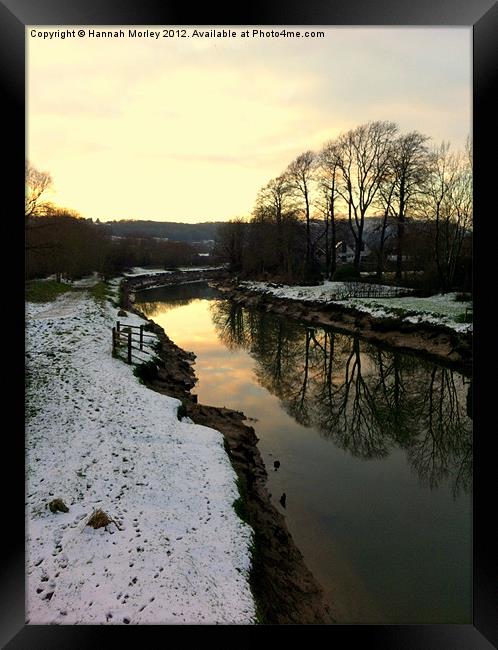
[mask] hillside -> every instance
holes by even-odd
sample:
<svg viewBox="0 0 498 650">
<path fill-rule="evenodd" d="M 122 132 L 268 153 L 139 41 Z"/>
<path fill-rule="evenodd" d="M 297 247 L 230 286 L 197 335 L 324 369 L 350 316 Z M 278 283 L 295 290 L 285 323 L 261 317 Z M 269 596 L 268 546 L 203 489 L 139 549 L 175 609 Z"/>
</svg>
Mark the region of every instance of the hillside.
<svg viewBox="0 0 498 650">
<path fill-rule="evenodd" d="M 143 236 L 167 238 L 174 241 L 195 242 L 207 240 L 215 240 L 217 229 L 222 222 L 206 222 L 193 224 L 176 222 L 163 222 L 148 220 L 120 220 L 108 222 L 102 225 L 110 227 L 113 236 Z"/>
</svg>

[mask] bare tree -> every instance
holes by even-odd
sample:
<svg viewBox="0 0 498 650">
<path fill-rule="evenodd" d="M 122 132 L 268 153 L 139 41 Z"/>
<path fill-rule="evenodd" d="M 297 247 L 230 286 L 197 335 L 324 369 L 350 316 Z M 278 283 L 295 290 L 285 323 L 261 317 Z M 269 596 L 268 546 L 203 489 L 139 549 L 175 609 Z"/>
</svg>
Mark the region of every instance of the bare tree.
<svg viewBox="0 0 498 650">
<path fill-rule="evenodd" d="M 379 280 L 382 279 L 384 270 L 384 253 L 386 241 L 390 236 L 387 229 L 389 217 L 393 217 L 393 198 L 395 186 L 393 180 L 393 176 L 391 171 L 392 167 L 390 166 L 386 179 L 381 184 L 379 188 L 379 193 L 378 204 L 382 211 L 382 219 L 380 225 L 375 228 L 379 230 L 379 237 L 378 242 L 374 250 L 377 256 L 377 263 L 376 276 Z"/>
<path fill-rule="evenodd" d="M 469 150 L 465 153 L 461 152 L 451 153 L 449 143 L 443 142 L 439 148 L 433 152 L 432 165 L 426 182 L 422 208 L 424 213 L 434 226 L 434 255 L 441 288 L 443 292 L 448 290 L 452 285 L 465 238 L 472 226 L 472 160 Z"/>
<path fill-rule="evenodd" d="M 30 218 L 46 212 L 46 208 L 51 204 L 43 201 L 43 197 L 51 187 L 53 183 L 51 175 L 47 172 L 36 169 L 36 168 L 26 160 L 25 165 L 25 184 L 26 188 L 25 195 L 25 217 L 26 221 Z"/>
<path fill-rule="evenodd" d="M 245 222 L 242 218 L 236 218 L 221 225 L 218 230 L 218 236 L 215 245 L 215 255 L 222 261 L 228 263 L 230 271 L 240 271 L 243 266 L 243 259 L 246 236 L 246 230 L 247 226 Z"/>
<path fill-rule="evenodd" d="M 423 185 L 429 173 L 431 157 L 427 144 L 430 138 L 416 131 L 400 136 L 395 140 L 390 162 L 392 173 L 393 190 L 391 199 L 397 221 L 396 275 L 397 280 L 402 278 L 403 244 L 407 211 L 411 208 L 422 192 Z"/>
<path fill-rule="evenodd" d="M 375 198 L 380 186 L 388 171 L 388 166 L 393 150 L 393 140 L 398 128 L 395 123 L 387 121 L 377 121 L 361 125 L 340 136 L 338 140 L 338 154 L 337 159 L 340 172 L 340 180 L 337 191 L 347 204 L 349 224 L 355 243 L 354 267 L 359 270 L 361 252 L 363 248 L 363 234 L 365 217 Z"/>
<path fill-rule="evenodd" d="M 268 217 L 276 226 L 276 235 L 277 263 L 279 268 L 283 269 L 287 266 L 285 258 L 284 241 L 284 220 L 289 209 L 291 209 L 290 202 L 292 189 L 288 175 L 282 174 L 281 175 L 269 181 L 259 192 L 256 200 L 255 215 L 264 216 Z"/>
<path fill-rule="evenodd" d="M 301 196 L 304 202 L 304 210 L 306 222 L 306 270 L 310 272 L 311 266 L 311 230 L 310 226 L 311 184 L 313 179 L 315 154 L 311 151 L 306 151 L 293 160 L 287 168 L 287 173 L 290 183 L 297 195 Z"/>
<path fill-rule="evenodd" d="M 337 141 L 329 141 L 323 148 L 318 157 L 318 177 L 323 199 L 322 211 L 324 215 L 325 227 L 325 274 L 327 278 L 331 279 L 336 269 L 336 247 L 337 243 L 336 228 L 336 206 L 338 195 L 339 157 L 341 155 Z"/>
</svg>

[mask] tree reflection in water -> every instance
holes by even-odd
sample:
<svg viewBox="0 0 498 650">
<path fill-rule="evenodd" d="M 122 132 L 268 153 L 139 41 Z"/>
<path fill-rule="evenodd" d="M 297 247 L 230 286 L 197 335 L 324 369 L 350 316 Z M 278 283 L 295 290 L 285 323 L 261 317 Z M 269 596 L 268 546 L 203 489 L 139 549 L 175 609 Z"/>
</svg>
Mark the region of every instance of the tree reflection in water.
<svg viewBox="0 0 498 650">
<path fill-rule="evenodd" d="M 167 303 L 156 301 L 141 301 L 135 305 L 147 318 L 152 319 L 159 314 L 175 309 L 179 307 L 189 305 L 195 298 L 190 298 L 188 299 L 176 299 L 175 302 Z"/>
<path fill-rule="evenodd" d="M 288 414 L 302 425 L 315 428 L 341 448 L 363 459 L 387 457 L 394 449 L 405 449 L 408 462 L 423 484 L 436 489 L 443 481 L 451 484 L 454 495 L 470 491 L 472 475 L 472 427 L 468 413 L 466 388 L 463 377 L 453 371 L 412 356 L 379 348 L 354 336 L 308 326 L 254 310 L 248 310 L 228 301 L 216 301 L 210 306 L 211 314 L 219 339 L 230 349 L 242 348 L 248 351 L 256 363 L 256 376 L 262 386 L 278 397 Z"/>
<path fill-rule="evenodd" d="M 136 292 L 136 305 L 147 318 L 153 318 L 159 314 L 187 305 L 198 299 L 211 299 L 219 297 L 219 292 L 209 287 L 205 281 L 197 281 L 187 282 L 180 284 L 171 285 L 167 287 L 168 293 L 168 300 L 164 302 L 163 297 L 164 287 L 158 287 Z"/>
</svg>

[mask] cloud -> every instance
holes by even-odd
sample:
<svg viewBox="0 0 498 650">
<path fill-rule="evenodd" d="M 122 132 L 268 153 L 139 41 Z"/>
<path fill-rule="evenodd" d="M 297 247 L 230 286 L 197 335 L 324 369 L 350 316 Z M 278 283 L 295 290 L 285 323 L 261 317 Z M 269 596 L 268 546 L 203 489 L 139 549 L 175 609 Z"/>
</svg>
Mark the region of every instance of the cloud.
<svg viewBox="0 0 498 650">
<path fill-rule="evenodd" d="M 470 30 L 461 28 L 325 28 L 326 39 L 230 39 L 86 40 L 42 41 L 28 38 L 28 150 L 33 163 L 51 171 L 62 202 L 91 217 L 129 217 L 177 219 L 223 219 L 250 212 L 258 188 L 280 172 L 302 150 L 318 148 L 341 131 L 373 118 L 397 121 L 403 130 L 419 129 L 438 140 L 449 139 L 460 147 L 470 129 Z"/>
</svg>

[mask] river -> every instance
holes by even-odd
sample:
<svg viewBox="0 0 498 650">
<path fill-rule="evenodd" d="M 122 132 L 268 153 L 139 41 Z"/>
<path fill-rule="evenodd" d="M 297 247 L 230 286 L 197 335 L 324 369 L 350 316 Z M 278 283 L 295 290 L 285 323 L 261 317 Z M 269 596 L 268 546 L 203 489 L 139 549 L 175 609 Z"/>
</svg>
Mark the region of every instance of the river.
<svg viewBox="0 0 498 650">
<path fill-rule="evenodd" d="M 339 623 L 472 623 L 472 423 L 467 411 L 469 380 L 458 373 L 410 355 L 384 349 L 355 337 L 237 306 L 203 282 L 137 292 L 136 306 L 158 323 L 178 346 L 196 354 L 195 370 L 198 381 L 194 390 L 200 403 L 242 410 L 259 438 L 258 446 L 268 471 L 268 486 L 275 506 L 284 513 L 290 531 L 307 564 L 323 588 Z"/>
</svg>

